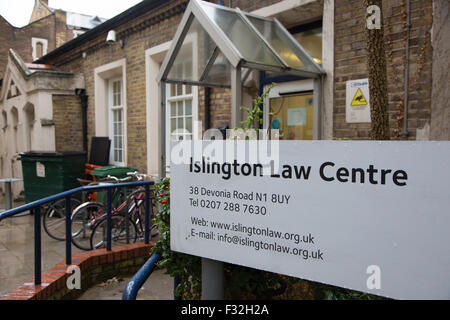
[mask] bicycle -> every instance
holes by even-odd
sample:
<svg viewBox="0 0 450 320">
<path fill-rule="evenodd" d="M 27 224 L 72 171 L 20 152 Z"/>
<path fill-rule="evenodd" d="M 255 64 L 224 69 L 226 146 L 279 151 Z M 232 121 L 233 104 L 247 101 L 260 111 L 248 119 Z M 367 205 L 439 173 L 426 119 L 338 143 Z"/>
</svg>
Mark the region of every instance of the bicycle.
<svg viewBox="0 0 450 320">
<path fill-rule="evenodd" d="M 45 207 L 43 217 L 43 227 L 46 233 L 53 239 L 61 241 L 65 240 L 66 236 L 66 199 L 62 199 L 52 203 Z M 71 213 L 76 208 L 82 204 L 82 201 L 74 197 L 71 197 Z"/>
<path fill-rule="evenodd" d="M 128 211 L 128 216 L 121 214 L 113 216 L 111 220 L 112 231 L 111 232 L 111 237 L 113 245 L 123 244 L 133 242 L 144 239 L 145 233 L 145 199 L 146 195 L 145 188 L 141 187 L 131 193 L 127 198 L 127 202 L 131 204 Z M 106 247 L 107 225 L 107 217 L 103 215 L 94 228 L 91 234 L 90 245 L 92 249 L 102 248 Z M 149 176 L 135 172 L 127 174 L 136 177 L 138 181 L 148 178 Z M 153 237 L 159 234 L 155 225 L 150 225 L 150 236 Z M 150 219 L 154 218 L 151 214 Z M 152 234 L 152 231 L 156 231 L 157 232 Z M 150 211 L 151 213 L 155 211 Z"/>
<path fill-rule="evenodd" d="M 66 199 L 62 199 L 49 204 L 42 209 L 43 215 L 43 227 L 46 233 L 52 238 L 59 241 L 64 241 L 66 238 Z M 84 197 L 90 203 L 93 199 L 93 193 L 88 193 L 80 197 L 82 200 L 76 197 L 71 197 L 71 212 L 73 213 L 75 209 L 85 202 Z M 89 180 L 77 179 L 81 185 L 87 185 L 93 182 Z"/>
<path fill-rule="evenodd" d="M 115 245 L 123 243 L 122 238 L 126 239 L 127 242 L 136 242 L 142 233 L 143 227 L 143 214 L 145 211 L 145 188 L 139 188 L 133 191 L 125 198 L 123 191 L 116 188 L 113 192 L 113 202 L 120 202 L 118 206 L 112 208 L 112 215 L 111 219 L 112 223 L 113 243 Z M 87 202 L 76 208 L 72 215 L 72 243 L 77 247 L 83 250 L 91 250 L 103 246 L 103 244 L 98 244 L 95 239 L 98 238 L 99 230 L 106 229 L 106 212 L 105 205 L 98 202 Z M 107 179 L 114 180 L 112 183 L 118 183 L 128 181 L 134 176 L 138 181 L 143 179 L 144 175 L 135 172 L 129 173 L 127 178 L 121 179 L 108 175 Z M 128 224 L 123 222 L 128 213 L 129 227 L 125 229 L 119 229 Z M 123 236 L 123 230 L 128 231 Z M 95 246 L 91 243 L 97 243 Z"/>
</svg>

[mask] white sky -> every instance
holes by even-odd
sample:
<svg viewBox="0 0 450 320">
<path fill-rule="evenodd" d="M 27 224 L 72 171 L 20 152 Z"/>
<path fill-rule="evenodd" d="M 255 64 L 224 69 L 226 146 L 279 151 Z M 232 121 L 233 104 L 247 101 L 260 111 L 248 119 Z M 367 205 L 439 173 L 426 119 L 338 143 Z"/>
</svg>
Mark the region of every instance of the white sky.
<svg viewBox="0 0 450 320">
<path fill-rule="evenodd" d="M 142 0 L 49 0 L 49 7 L 77 13 L 82 13 L 109 19 L 117 15 L 140 2 Z M 0 14 L 11 24 L 16 27 L 21 27 L 27 24 L 30 19 L 35 0 L 0 0 Z"/>
</svg>

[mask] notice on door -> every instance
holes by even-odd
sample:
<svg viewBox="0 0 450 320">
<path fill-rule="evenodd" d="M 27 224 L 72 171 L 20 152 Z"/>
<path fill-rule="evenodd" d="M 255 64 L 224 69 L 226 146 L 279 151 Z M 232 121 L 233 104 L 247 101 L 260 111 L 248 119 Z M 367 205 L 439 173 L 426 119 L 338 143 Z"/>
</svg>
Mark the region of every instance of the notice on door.
<svg viewBox="0 0 450 320">
<path fill-rule="evenodd" d="M 305 126 L 307 121 L 306 122 L 307 116 L 307 112 L 306 108 L 291 108 L 287 110 L 288 126 Z"/>
<path fill-rule="evenodd" d="M 346 123 L 371 123 L 370 105 L 369 98 L 370 100 L 369 88 L 369 84 L 368 79 L 362 79 L 358 80 L 347 81 L 346 90 Z"/>
<path fill-rule="evenodd" d="M 450 234 L 447 229 L 450 224 L 450 171 L 447 166 L 450 155 L 450 142 L 302 141 L 183 141 L 172 144 L 171 162 L 171 249 L 178 252 L 282 274 L 393 298 L 406 299 L 450 299 Z"/>
</svg>

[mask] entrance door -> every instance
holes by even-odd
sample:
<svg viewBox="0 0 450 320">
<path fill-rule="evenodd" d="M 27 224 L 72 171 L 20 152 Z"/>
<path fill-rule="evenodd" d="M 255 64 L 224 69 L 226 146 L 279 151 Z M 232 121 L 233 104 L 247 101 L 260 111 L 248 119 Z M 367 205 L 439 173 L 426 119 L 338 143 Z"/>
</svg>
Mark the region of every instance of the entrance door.
<svg viewBox="0 0 450 320">
<path fill-rule="evenodd" d="M 314 94 L 314 84 L 313 80 L 302 80 L 290 82 L 279 83 L 273 88 L 265 102 L 264 119 L 264 128 L 273 129 L 278 129 L 280 134 L 280 140 L 313 140 L 318 139 L 317 116 L 317 112 L 315 107 Z"/>
</svg>

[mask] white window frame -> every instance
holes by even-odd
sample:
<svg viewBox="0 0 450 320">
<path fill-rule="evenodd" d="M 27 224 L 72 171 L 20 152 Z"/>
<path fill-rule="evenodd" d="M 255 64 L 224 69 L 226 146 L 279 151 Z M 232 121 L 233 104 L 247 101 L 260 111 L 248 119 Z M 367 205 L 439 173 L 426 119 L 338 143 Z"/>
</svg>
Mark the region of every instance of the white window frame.
<svg viewBox="0 0 450 320">
<path fill-rule="evenodd" d="M 43 56 L 47 54 L 48 46 L 48 41 L 47 39 L 39 38 L 34 38 L 33 36 L 32 41 L 32 54 L 33 62 L 41 57 L 37 57 L 37 51 L 36 49 L 37 43 L 42 43 L 43 45 Z"/>
<path fill-rule="evenodd" d="M 190 136 L 190 140 L 194 139 L 194 128 L 195 122 L 193 121 L 198 121 L 198 86 L 191 86 L 191 93 L 186 93 L 187 85 L 182 85 L 182 95 L 177 95 L 171 96 L 170 93 L 171 84 L 169 82 L 166 86 L 166 126 L 165 124 L 166 132 L 166 164 L 170 166 L 170 145 L 173 134 L 179 138 L 183 136 Z M 183 118 L 183 128 L 186 128 L 186 118 L 190 116 L 186 116 L 186 101 L 190 101 L 192 102 L 191 106 L 192 108 L 190 117 L 192 122 L 192 132 L 189 133 L 181 131 L 175 131 L 171 126 L 171 122 L 172 118 L 178 119 Z M 171 103 L 183 102 L 183 116 L 173 116 L 171 113 Z M 176 88 L 178 84 L 174 84 Z"/>
<path fill-rule="evenodd" d="M 116 165 L 127 166 L 128 153 L 127 150 L 127 136 L 127 92 L 126 63 L 126 59 L 121 59 L 96 68 L 94 71 L 95 103 L 95 136 L 111 137 L 110 132 L 111 128 L 109 119 L 111 118 L 109 105 L 110 97 L 109 88 L 110 80 L 119 78 L 122 79 L 122 95 L 123 117 L 123 121 L 124 125 L 123 130 L 123 134 L 124 138 L 123 143 L 123 163 L 109 163 L 112 165 Z M 113 147 L 113 140 L 111 142 L 110 160 Z"/>
<path fill-rule="evenodd" d="M 117 166 L 125 166 L 125 129 L 124 131 L 125 124 L 124 120 L 125 120 L 124 112 L 125 112 L 124 104 L 123 85 L 123 79 L 120 77 L 116 78 L 108 79 L 108 123 L 109 137 L 111 140 L 110 159 L 110 163 Z M 121 112 L 122 135 L 116 135 L 116 133 L 114 130 L 114 111 L 118 111 Z M 122 139 L 121 148 L 119 149 L 121 153 L 121 157 L 122 161 L 116 161 L 115 156 L 116 149 L 117 147 L 115 138 L 116 136 L 120 139 Z M 114 96 L 117 92 L 114 92 L 114 83 L 118 83 L 116 82 L 120 83 L 120 93 L 119 91 L 120 104 L 114 106 Z"/>
<path fill-rule="evenodd" d="M 161 92 L 159 84 L 156 77 L 160 70 L 161 65 L 172 44 L 172 40 L 150 48 L 145 51 L 146 70 L 146 90 L 147 124 L 147 166 L 148 174 L 156 176 L 160 175 L 162 145 L 161 140 Z M 193 102 L 192 109 L 193 115 L 193 120 L 199 121 L 198 108 L 198 86 L 192 86 Z M 166 139 L 165 143 L 166 155 L 166 166 L 170 161 L 170 157 L 167 156 L 169 148 L 166 146 L 170 143 L 167 122 L 167 115 L 165 124 L 166 130 Z M 197 36 L 187 35 L 185 42 L 192 43 L 192 50 L 198 50 L 197 42 L 198 44 Z M 193 52 L 193 69 L 196 73 L 197 57 L 197 53 Z M 201 126 L 197 130 L 193 127 L 194 133 L 197 133 L 196 139 L 201 139 Z M 166 111 L 168 106 L 166 103 Z"/>
<path fill-rule="evenodd" d="M 270 99 L 275 98 L 279 98 L 284 95 L 288 95 L 291 91 L 295 95 L 300 94 L 303 92 L 312 92 L 314 101 L 313 105 L 314 111 L 313 122 L 313 140 L 321 140 L 321 126 L 319 105 L 318 98 L 320 94 L 318 91 L 318 87 L 317 80 L 315 81 L 312 79 L 307 79 L 305 80 L 301 80 L 286 82 L 277 83 L 277 85 L 270 91 L 268 96 L 264 99 L 263 116 L 263 129 L 270 129 L 269 117 L 270 103 Z M 268 85 L 263 88 L 267 89 Z"/>
</svg>

